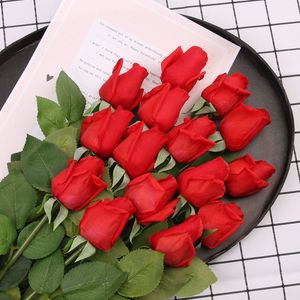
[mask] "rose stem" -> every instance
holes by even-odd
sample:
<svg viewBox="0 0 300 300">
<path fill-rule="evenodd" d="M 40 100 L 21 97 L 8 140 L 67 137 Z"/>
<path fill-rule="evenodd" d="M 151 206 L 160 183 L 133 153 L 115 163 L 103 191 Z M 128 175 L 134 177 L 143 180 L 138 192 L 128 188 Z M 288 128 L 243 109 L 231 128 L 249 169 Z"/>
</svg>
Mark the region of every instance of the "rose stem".
<svg viewBox="0 0 300 300">
<path fill-rule="evenodd" d="M 1 271 L 0 274 L 0 280 L 2 279 L 7 272 L 14 264 L 22 254 L 27 247 L 40 230 L 47 221 L 48 219 L 46 215 L 44 215 L 43 218 L 42 218 L 34 229 L 26 239 L 17 251 L 7 263 Z"/>
<path fill-rule="evenodd" d="M 83 249 L 83 247 L 81 247 L 75 251 L 65 262 L 65 264 L 64 262 L 65 267 L 69 265 L 69 264 L 73 262 L 74 259 L 76 259 Z M 29 295 L 23 300 L 29 300 L 37 294 L 38 293 L 34 291 Z M 58 289 L 56 290 L 49 296 L 51 300 L 54 295 L 55 295 L 55 297 L 59 289 Z"/>
</svg>

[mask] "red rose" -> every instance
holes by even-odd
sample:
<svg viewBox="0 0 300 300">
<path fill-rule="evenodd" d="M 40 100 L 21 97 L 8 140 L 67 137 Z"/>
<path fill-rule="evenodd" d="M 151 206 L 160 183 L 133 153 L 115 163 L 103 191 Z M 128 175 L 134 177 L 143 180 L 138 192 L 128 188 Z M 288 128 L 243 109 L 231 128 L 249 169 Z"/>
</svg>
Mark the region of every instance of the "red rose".
<svg viewBox="0 0 300 300">
<path fill-rule="evenodd" d="M 194 246 L 194 242 L 200 238 L 202 234 L 203 230 L 202 222 L 200 217 L 196 215 L 191 216 L 182 223 L 168 229 L 158 232 L 151 236 L 149 240 L 152 248 L 157 251 L 161 252 L 165 254 L 164 258 L 165 264 L 174 267 L 187 267 L 196 255 L 195 247 Z"/>
<path fill-rule="evenodd" d="M 124 110 L 119 106 L 116 111 L 113 112 L 111 108 L 109 107 L 90 116 L 84 119 L 81 126 L 81 133 L 80 140 L 81 144 L 91 150 L 95 153 L 101 158 L 105 159 L 111 156 L 113 151 L 121 140 L 130 122 L 134 116 L 130 111 Z"/>
<path fill-rule="evenodd" d="M 239 151 L 246 147 L 264 127 L 270 123 L 270 116 L 267 110 L 263 109 L 258 109 L 244 104 L 240 104 L 228 114 L 223 119 L 220 124 L 220 130 L 223 137 L 225 141 L 227 149 L 231 151 Z"/>
<path fill-rule="evenodd" d="M 243 222 L 243 212 L 239 206 L 234 203 L 226 203 L 226 204 L 219 200 L 214 200 L 200 208 L 198 215 L 201 217 L 203 224 L 205 230 L 216 230 L 212 234 L 202 240 L 203 245 L 209 248 L 216 248 L 227 239 L 240 227 Z"/>
<path fill-rule="evenodd" d="M 187 169 L 180 174 L 178 178 L 178 183 L 180 192 L 186 199 L 188 201 L 197 207 L 200 207 L 207 203 L 208 201 L 221 198 L 225 192 L 225 186 L 224 182 L 228 177 L 229 167 L 222 157 L 218 157 L 197 167 L 191 167 Z"/>
<path fill-rule="evenodd" d="M 163 83 L 169 82 L 173 87 L 180 87 L 184 90 L 189 91 L 193 88 L 197 81 L 203 78 L 206 72 L 201 72 L 208 60 L 207 55 L 205 51 L 199 47 L 193 46 L 184 53 L 181 47 L 179 47 L 162 61 L 161 65 L 162 71 L 161 79 Z"/>
<path fill-rule="evenodd" d="M 111 249 L 119 238 L 130 217 L 134 213 L 135 209 L 130 200 L 123 198 L 115 198 L 114 200 L 106 199 L 103 201 L 99 201 L 88 207 L 85 211 L 80 223 L 80 235 L 86 239 L 94 245 L 94 246 L 102 251 L 107 251 Z"/>
<path fill-rule="evenodd" d="M 237 197 L 247 196 L 255 193 L 269 185 L 266 180 L 275 172 L 275 168 L 270 164 L 265 161 L 260 160 L 256 161 L 248 154 L 235 160 L 229 164 L 230 169 L 228 178 L 227 183 L 227 192 L 230 196 Z"/>
<path fill-rule="evenodd" d="M 151 172 L 155 164 L 156 159 L 159 152 L 167 142 L 167 136 L 162 132 L 155 128 L 143 131 L 144 123 L 140 122 L 129 128 L 127 133 L 128 135 L 116 148 L 113 153 L 114 158 L 126 171 L 131 178 L 136 177 L 146 173 Z"/>
<path fill-rule="evenodd" d="M 107 184 L 99 178 L 104 173 L 104 166 L 103 161 L 95 157 L 90 156 L 82 159 L 78 162 L 75 160 L 71 161 L 68 168 L 62 171 L 52 179 L 52 194 L 67 208 L 73 210 L 80 210 L 94 199 L 100 192 L 106 188 Z"/>
<path fill-rule="evenodd" d="M 189 97 L 188 93 L 184 90 L 178 87 L 172 89 L 170 83 L 165 83 L 153 89 L 149 92 L 143 96 L 138 113 L 139 118 L 145 122 L 149 127 L 157 126 L 161 131 L 165 132 L 169 130 L 176 122 L 179 116 L 180 111 L 182 107 Z"/>
<path fill-rule="evenodd" d="M 204 89 L 202 93 L 202 97 L 207 101 L 213 104 L 219 116 L 222 117 L 231 111 L 235 107 L 239 104 L 243 102 L 251 93 L 246 89 L 248 85 L 248 80 L 243 74 L 239 73 L 229 75 L 225 74 L 219 75 L 212 84 Z"/>
<path fill-rule="evenodd" d="M 155 179 L 150 173 L 147 173 L 138 177 L 134 179 L 128 184 L 126 188 L 125 197 L 131 200 L 136 209 L 136 213 L 135 214 L 139 223 L 144 225 L 149 223 L 156 222 L 162 222 L 167 219 L 170 215 L 174 213 L 174 209 L 179 199 L 177 199 L 170 201 L 172 197 L 176 191 L 177 187 L 177 181 L 173 176 L 169 175 L 167 178 L 159 180 Z"/>
<path fill-rule="evenodd" d="M 148 73 L 146 69 L 135 62 L 130 70 L 120 75 L 123 63 L 123 59 L 119 59 L 117 63 L 112 72 L 111 76 L 102 86 L 99 91 L 100 98 L 104 100 L 109 103 L 115 107 L 121 106 L 125 109 L 131 110 L 137 106 L 142 98 L 143 90 L 141 87 L 143 80 L 147 77 Z"/>
<path fill-rule="evenodd" d="M 184 123 L 179 125 L 175 127 L 168 133 L 169 141 L 167 145 L 167 148 L 177 162 L 184 163 L 188 163 L 194 160 L 199 157 L 205 153 L 215 145 L 215 143 L 207 138 L 216 131 L 216 125 L 207 117 L 198 118 L 194 120 L 190 120 L 189 118 L 185 118 Z"/>
</svg>

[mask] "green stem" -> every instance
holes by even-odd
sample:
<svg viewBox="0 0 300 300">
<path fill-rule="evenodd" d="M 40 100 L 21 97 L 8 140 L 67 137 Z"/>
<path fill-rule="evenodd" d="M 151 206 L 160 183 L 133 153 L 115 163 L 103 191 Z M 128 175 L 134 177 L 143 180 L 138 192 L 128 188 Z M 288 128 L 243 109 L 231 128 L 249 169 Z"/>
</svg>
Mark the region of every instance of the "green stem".
<svg viewBox="0 0 300 300">
<path fill-rule="evenodd" d="M 47 221 L 48 219 L 46 215 L 45 214 L 31 233 L 19 248 L 17 251 L 7 263 L 4 267 L 0 272 L 0 280 L 4 277 L 7 272 L 14 264 L 23 253 L 24 251 L 30 243 L 40 230 Z"/>
<path fill-rule="evenodd" d="M 25 300 L 29 300 L 33 298 L 37 293 L 34 291 L 26 297 Z"/>
</svg>

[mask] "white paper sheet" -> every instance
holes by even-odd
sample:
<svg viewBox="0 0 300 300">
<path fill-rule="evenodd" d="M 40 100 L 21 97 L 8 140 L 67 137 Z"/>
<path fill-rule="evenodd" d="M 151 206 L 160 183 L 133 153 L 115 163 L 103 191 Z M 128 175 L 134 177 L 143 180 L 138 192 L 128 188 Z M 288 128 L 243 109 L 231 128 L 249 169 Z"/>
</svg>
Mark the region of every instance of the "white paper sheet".
<svg viewBox="0 0 300 300">
<path fill-rule="evenodd" d="M 0 113 L 0 179 L 7 173 L 6 164 L 9 160 L 10 154 L 21 150 L 25 141 L 27 132 L 36 136 L 42 135 L 37 125 L 36 116 L 37 112 L 35 99 L 37 95 L 55 100 L 55 82 L 59 73 L 63 68 L 74 79 L 83 91 L 89 101 L 97 98 L 98 90 L 101 84 L 109 75 L 118 57 L 125 57 L 125 69 L 134 61 L 144 66 L 150 70 L 150 76 L 143 86 L 147 90 L 159 83 L 160 67 L 159 62 L 168 54 L 180 45 L 184 50 L 193 45 L 197 45 L 203 48 L 208 54 L 209 60 L 205 68 L 207 74 L 191 92 L 191 99 L 185 106 L 183 110 L 188 109 L 199 95 L 202 89 L 207 85 L 219 74 L 229 70 L 239 51 L 239 47 L 198 25 L 150 0 L 64 0 L 56 15 L 27 67 Z"/>
</svg>

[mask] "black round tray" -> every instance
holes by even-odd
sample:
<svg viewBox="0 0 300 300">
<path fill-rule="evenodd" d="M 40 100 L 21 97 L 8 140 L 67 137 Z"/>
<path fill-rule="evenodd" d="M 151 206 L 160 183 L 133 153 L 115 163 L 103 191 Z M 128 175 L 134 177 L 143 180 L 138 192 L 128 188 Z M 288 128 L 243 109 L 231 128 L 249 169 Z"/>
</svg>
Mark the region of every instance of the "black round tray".
<svg viewBox="0 0 300 300">
<path fill-rule="evenodd" d="M 270 112 L 272 123 L 247 147 L 243 153 L 250 153 L 256 159 L 263 159 L 268 161 L 274 165 L 277 171 L 270 181 L 270 186 L 257 194 L 247 197 L 233 200 L 241 206 L 245 215 L 245 222 L 237 232 L 229 239 L 216 249 L 211 250 L 202 248 L 198 251 L 198 255 L 203 259 L 207 261 L 213 259 L 228 250 L 243 238 L 257 225 L 267 212 L 275 200 L 279 193 L 286 178 L 291 159 L 294 135 L 294 126 L 292 113 L 287 96 L 280 81 L 272 70 L 258 54 L 247 44 L 235 36 L 216 26 L 194 18 L 189 18 L 193 21 L 203 26 L 230 41 L 240 46 L 241 50 L 230 71 L 231 73 L 239 71 L 245 74 L 249 79 L 249 88 L 252 94 L 245 102 L 257 107 L 264 107 Z M 10 93 L 26 66 L 45 31 L 45 27 L 24 37 L 7 48 L 0 53 L 0 108 L 2 107 Z"/>
</svg>

